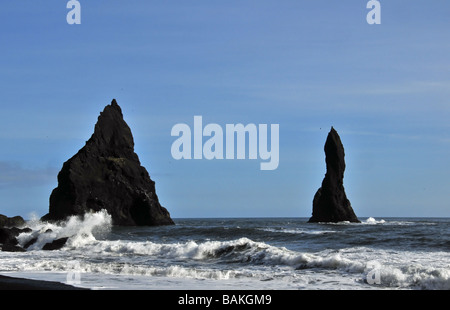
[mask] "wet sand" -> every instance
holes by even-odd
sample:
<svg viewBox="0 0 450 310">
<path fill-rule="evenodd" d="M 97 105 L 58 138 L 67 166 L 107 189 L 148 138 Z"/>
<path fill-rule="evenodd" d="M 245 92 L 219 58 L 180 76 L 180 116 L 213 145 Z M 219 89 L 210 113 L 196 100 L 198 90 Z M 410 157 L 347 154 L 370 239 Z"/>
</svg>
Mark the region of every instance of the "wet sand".
<svg viewBox="0 0 450 310">
<path fill-rule="evenodd" d="M 76 287 L 62 283 L 58 282 L 48 281 L 35 280 L 19 278 L 12 277 L 0 275 L 0 290 L 86 290 L 88 289 Z"/>
</svg>

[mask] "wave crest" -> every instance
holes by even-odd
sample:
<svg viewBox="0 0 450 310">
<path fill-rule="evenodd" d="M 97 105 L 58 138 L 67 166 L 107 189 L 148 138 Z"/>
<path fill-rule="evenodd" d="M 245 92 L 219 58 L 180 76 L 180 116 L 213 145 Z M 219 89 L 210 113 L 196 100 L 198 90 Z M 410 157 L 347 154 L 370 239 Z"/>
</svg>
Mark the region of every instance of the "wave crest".
<svg viewBox="0 0 450 310">
<path fill-rule="evenodd" d="M 28 242 L 35 241 L 28 248 L 28 250 L 38 250 L 42 249 L 44 245 L 58 239 L 68 237 L 66 246 L 73 247 L 79 247 L 97 240 L 94 235 L 96 233 L 109 232 L 112 226 L 112 217 L 104 210 L 93 213 L 87 213 L 82 216 L 71 216 L 65 221 L 57 223 L 44 222 L 37 219 L 33 219 L 27 223 L 27 226 L 31 228 L 32 232 L 20 234 L 17 238 L 21 246 L 25 246 Z"/>
</svg>

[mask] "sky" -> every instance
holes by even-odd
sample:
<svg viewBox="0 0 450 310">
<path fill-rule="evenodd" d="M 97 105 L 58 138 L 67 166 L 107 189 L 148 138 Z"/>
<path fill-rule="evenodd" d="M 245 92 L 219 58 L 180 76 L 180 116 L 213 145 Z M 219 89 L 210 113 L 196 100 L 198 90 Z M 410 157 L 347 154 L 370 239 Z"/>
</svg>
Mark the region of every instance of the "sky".
<svg viewBox="0 0 450 310">
<path fill-rule="evenodd" d="M 194 217 L 311 217 L 313 198 L 326 172 L 323 146 L 332 125 L 339 133 L 346 152 L 345 190 L 357 217 L 450 217 L 450 155 L 450 2 L 446 0 L 381 0 L 381 24 L 367 24 L 367 1 L 301 0 L 184 0 L 156 1 L 80 0 L 80 24 L 67 24 L 67 0 L 49 0 L 43 1 L 17 0 L 0 3 L 0 213 L 10 216 L 42 216 L 48 212 L 50 193 L 57 185 L 57 175 L 63 163 L 75 154 L 92 135 L 98 115 L 112 99 L 116 99 L 133 134 L 136 154 L 154 181 L 161 204 L 176 218 Z M 171 147 L 176 138 L 170 135 L 174 125 L 184 123 L 194 127 L 194 116 L 202 116 L 203 125 L 214 123 L 226 128 L 226 124 L 279 124 L 279 164 L 276 170 L 260 170 L 261 159 L 228 160 L 186 159 L 177 160 L 172 157 Z"/>
</svg>

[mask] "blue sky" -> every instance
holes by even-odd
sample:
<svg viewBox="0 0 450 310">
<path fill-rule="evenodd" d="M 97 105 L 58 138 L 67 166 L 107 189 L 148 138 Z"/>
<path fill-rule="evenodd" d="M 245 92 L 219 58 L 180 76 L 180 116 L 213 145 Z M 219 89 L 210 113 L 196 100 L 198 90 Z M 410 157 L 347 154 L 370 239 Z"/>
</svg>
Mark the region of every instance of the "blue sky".
<svg viewBox="0 0 450 310">
<path fill-rule="evenodd" d="M 340 133 L 346 152 L 345 190 L 358 217 L 421 216 L 449 217 L 450 163 L 450 2 L 445 0 L 419 1 L 381 0 L 381 25 L 368 25 L 366 1 L 299 0 L 181 1 L 119 1 L 81 0 L 81 25 L 67 25 L 67 1 L 41 1 L 17 0 L 2 2 L 0 6 L 0 79 L 1 108 L 0 123 L 0 213 L 28 217 L 32 212 L 40 216 L 48 212 L 48 200 L 63 162 L 75 154 L 92 134 L 99 112 L 116 97 L 134 136 L 135 151 L 155 182 L 160 202 L 176 217 L 310 217 L 312 209 L 312 199 L 325 174 L 323 145 L 331 125 Z M 280 165 L 275 171 L 259 170 L 260 160 L 174 160 L 171 155 L 171 128 L 178 123 L 193 125 L 193 115 L 201 115 L 206 124 L 280 124 Z"/>
</svg>

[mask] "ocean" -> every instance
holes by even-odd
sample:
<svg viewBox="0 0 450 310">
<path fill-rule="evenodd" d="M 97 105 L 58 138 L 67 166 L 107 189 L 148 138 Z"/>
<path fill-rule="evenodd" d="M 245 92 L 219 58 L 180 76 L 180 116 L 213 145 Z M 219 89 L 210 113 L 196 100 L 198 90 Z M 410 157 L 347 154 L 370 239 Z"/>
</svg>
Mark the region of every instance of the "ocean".
<svg viewBox="0 0 450 310">
<path fill-rule="evenodd" d="M 308 218 L 198 218 L 174 219 L 177 225 L 156 227 L 112 227 L 110 217 L 105 211 L 86 215 L 83 219 L 74 217 L 58 225 L 41 222 L 37 219 L 31 219 L 27 224 L 35 231 L 40 231 L 38 239 L 26 252 L 0 252 L 0 274 L 35 279 L 56 281 L 93 289 L 104 290 L 114 289 L 125 290 L 273 290 L 384 290 L 388 289 L 423 290 L 450 290 L 450 218 L 359 218 L 363 223 L 307 223 Z M 70 237 L 62 250 L 46 251 L 41 249 L 45 243 L 61 237 Z M 18 238 L 22 246 L 33 237 L 33 233 L 22 233 Z"/>
</svg>

